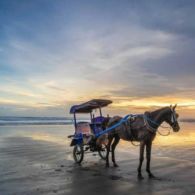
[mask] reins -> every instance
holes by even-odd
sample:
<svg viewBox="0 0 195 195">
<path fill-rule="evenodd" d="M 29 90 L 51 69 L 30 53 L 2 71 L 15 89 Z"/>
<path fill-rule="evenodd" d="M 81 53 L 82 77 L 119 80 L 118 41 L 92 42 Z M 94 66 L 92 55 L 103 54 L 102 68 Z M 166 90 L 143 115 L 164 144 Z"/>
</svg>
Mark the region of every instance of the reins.
<svg viewBox="0 0 195 195">
<path fill-rule="evenodd" d="M 139 144 L 135 144 L 134 141 L 131 141 L 131 143 L 132 145 L 137 147 L 140 146 L 140 142 Z"/>
<path fill-rule="evenodd" d="M 163 136 L 167 136 L 171 133 L 170 132 L 171 127 L 167 127 L 159 124 L 152 120 L 144 114 L 142 115 L 146 126 L 147 124 L 151 130 L 152 129 L 153 129 L 153 133 L 158 132 L 159 135 Z M 98 137 L 105 133 L 106 131 L 107 133 L 113 130 L 114 129 L 127 121 L 128 121 L 129 117 L 133 117 L 140 116 L 140 114 L 135 115 L 131 114 L 127 115 L 119 121 L 119 122 L 103 131 L 104 132 L 100 132 L 96 134 L 96 137 Z M 169 130 L 167 134 L 163 134 L 156 128 L 150 127 L 152 126 L 148 124 L 148 120 L 149 121 L 154 124 L 158 126 L 159 127 L 166 129 L 170 129 Z M 132 145 L 135 146 L 140 146 L 140 144 L 136 144 L 132 142 L 134 141 L 131 141 Z"/>
<path fill-rule="evenodd" d="M 146 120 L 145 123 L 147 120 L 154 124 L 158 126 L 158 128 L 160 127 L 164 129 L 169 129 L 167 134 L 163 134 L 157 129 L 152 127 L 148 124 L 148 121 L 147 123 L 149 127 L 150 128 L 154 129 L 159 135 L 164 136 L 169 136 L 171 132 L 171 127 L 167 126 L 160 125 L 154 121 L 149 118 L 144 114 L 143 117 L 144 120 Z M 133 146 L 140 146 L 140 144 L 135 144 L 132 140 L 131 143 Z"/>
<path fill-rule="evenodd" d="M 162 136 L 166 136 L 170 135 L 171 132 L 169 128 L 169 130 L 167 134 L 163 134 L 158 130 L 157 129 L 158 134 Z"/>
</svg>

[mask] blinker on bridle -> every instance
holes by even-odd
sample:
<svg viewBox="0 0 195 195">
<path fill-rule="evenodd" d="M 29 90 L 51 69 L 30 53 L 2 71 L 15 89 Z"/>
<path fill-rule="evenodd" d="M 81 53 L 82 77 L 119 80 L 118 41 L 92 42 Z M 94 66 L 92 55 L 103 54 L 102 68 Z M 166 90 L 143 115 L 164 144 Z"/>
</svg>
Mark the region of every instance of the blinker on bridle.
<svg viewBox="0 0 195 195">
<path fill-rule="evenodd" d="M 173 106 L 170 107 L 171 111 L 171 126 L 174 127 L 176 125 L 177 121 L 175 110 L 171 107 Z"/>
</svg>

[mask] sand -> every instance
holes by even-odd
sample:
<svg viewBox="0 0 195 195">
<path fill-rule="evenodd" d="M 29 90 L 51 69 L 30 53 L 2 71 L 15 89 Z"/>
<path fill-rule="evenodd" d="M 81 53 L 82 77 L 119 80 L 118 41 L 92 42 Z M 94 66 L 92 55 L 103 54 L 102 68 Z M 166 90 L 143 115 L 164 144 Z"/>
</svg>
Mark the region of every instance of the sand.
<svg viewBox="0 0 195 195">
<path fill-rule="evenodd" d="M 0 143 L 0 195 L 25 194 L 62 194 L 69 195 L 78 194 L 82 195 L 91 194 L 107 194 L 111 195 L 116 194 L 155 194 L 159 195 L 174 194 L 195 194 L 195 144 L 191 144 L 177 145 L 161 144 L 158 138 L 153 147 L 151 168 L 153 172 L 159 179 L 154 180 L 148 179 L 145 169 L 145 162 L 143 166 L 143 174 L 145 179 L 141 181 L 137 180 L 136 172 L 138 161 L 138 152 L 139 148 L 132 146 L 129 142 L 125 148 L 122 142 L 116 152 L 116 157 L 120 167 L 116 168 L 113 167 L 105 168 L 105 162 L 99 158 L 98 154 L 92 153 L 87 153 L 81 166 L 75 164 L 72 158 L 72 148 L 68 147 L 69 141 L 65 138 L 69 131 L 63 131 L 66 127 L 58 126 L 54 127 L 42 126 L 34 126 L 26 127 L 0 127 L 0 132 L 1 136 Z"/>
</svg>

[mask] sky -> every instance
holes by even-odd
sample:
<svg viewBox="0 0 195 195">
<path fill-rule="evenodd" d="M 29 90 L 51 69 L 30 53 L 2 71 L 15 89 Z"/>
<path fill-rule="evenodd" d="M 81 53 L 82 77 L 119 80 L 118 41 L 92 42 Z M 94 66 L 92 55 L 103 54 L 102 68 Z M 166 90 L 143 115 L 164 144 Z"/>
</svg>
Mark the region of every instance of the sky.
<svg viewBox="0 0 195 195">
<path fill-rule="evenodd" d="M 112 99 L 113 103 L 106 111 L 113 115 L 117 114 L 122 115 L 129 113 L 138 113 L 177 103 L 180 116 L 193 118 L 195 114 L 195 25 L 195 0 L 173 0 L 169 1 L 151 0 L 146 1 L 126 0 L 87 0 L 60 0 L 56 1 L 50 0 L 0 0 L 0 116 L 68 116 L 70 106 L 96 98 Z"/>
</svg>

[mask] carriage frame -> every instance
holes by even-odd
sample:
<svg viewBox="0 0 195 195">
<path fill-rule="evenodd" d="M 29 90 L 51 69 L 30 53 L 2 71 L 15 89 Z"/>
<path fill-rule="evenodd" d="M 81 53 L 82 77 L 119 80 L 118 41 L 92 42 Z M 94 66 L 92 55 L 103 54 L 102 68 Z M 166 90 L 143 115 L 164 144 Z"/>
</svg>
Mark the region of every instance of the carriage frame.
<svg viewBox="0 0 195 195">
<path fill-rule="evenodd" d="M 75 131 L 73 135 L 69 135 L 68 138 L 72 138 L 72 140 L 70 146 L 73 146 L 73 157 L 76 163 L 80 163 L 79 164 L 83 161 L 85 152 L 98 152 L 99 156 L 104 160 L 106 159 L 106 143 L 102 143 L 99 145 L 97 145 L 97 140 L 100 134 L 102 135 L 107 133 L 106 130 L 104 134 L 104 132 L 103 123 L 106 117 L 103 116 L 102 112 L 102 108 L 107 106 L 113 102 L 111 100 L 99 99 L 94 99 L 87 102 L 77 105 L 72 106 L 70 110 L 70 114 L 73 114 Z M 90 120 L 86 121 L 87 120 L 77 120 L 77 114 L 89 114 L 90 116 Z M 94 110 L 95 110 L 99 109 L 99 115 L 95 117 Z"/>
</svg>

